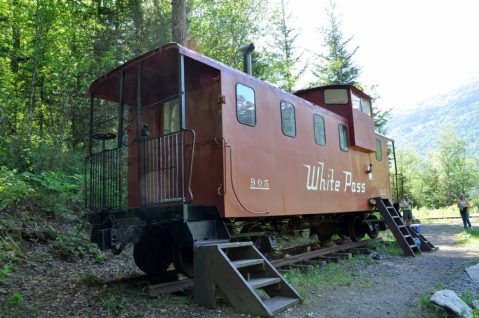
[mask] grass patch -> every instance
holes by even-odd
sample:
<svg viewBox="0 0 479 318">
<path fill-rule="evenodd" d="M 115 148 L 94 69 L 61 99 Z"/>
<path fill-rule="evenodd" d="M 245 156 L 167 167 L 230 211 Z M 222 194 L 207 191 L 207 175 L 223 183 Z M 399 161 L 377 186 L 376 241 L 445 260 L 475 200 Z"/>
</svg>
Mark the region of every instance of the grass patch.
<svg viewBox="0 0 479 318">
<path fill-rule="evenodd" d="M 413 214 L 414 218 L 422 221 L 426 221 L 430 223 L 439 222 L 443 222 L 447 219 L 449 223 L 452 217 L 457 218 L 457 222 L 459 222 L 462 224 L 459 211 L 456 205 L 452 205 L 444 208 L 432 209 L 422 207 L 419 209 L 414 209 Z M 472 208 L 469 215 L 478 213 L 477 208 Z"/>
<path fill-rule="evenodd" d="M 68 261 L 73 261 L 78 258 L 81 258 L 86 256 L 90 257 L 98 263 L 104 262 L 106 258 L 99 250 L 95 245 L 91 243 L 88 236 L 86 232 L 79 230 L 71 231 L 65 233 L 58 233 L 55 240 L 53 245 L 54 249 L 61 258 Z"/>
<path fill-rule="evenodd" d="M 377 251 L 388 255 L 403 255 L 403 251 L 397 242 L 394 236 L 390 230 L 385 230 L 387 231 L 381 231 L 378 237 L 382 239 L 382 242 L 372 242 L 368 243 L 368 247 Z"/>
<path fill-rule="evenodd" d="M 472 251 L 477 252 L 478 249 L 479 251 L 479 230 L 469 229 L 463 229 L 462 231 L 455 236 L 455 240 L 458 245 L 461 245 Z"/>
<path fill-rule="evenodd" d="M 308 271 L 302 271 L 295 268 L 284 274 L 286 280 L 292 284 L 298 291 L 301 296 L 305 299 L 308 297 L 308 292 L 313 288 L 315 289 L 324 286 L 343 286 L 348 287 L 358 284 L 363 287 L 367 288 L 369 286 L 366 281 L 360 279 L 356 273 L 357 268 L 374 262 L 369 256 L 359 256 L 347 261 L 341 261 L 337 263 L 329 263 L 323 267 L 313 266 Z"/>
<path fill-rule="evenodd" d="M 84 285 L 89 286 L 101 286 L 105 284 L 104 280 L 103 280 L 97 276 L 97 275 L 90 271 L 80 273 L 76 279 L 77 282 Z"/>
<path fill-rule="evenodd" d="M 6 299 L 1 303 L 0 308 L 0 315 L 3 317 L 18 318 L 22 318 L 39 317 L 39 313 L 38 310 L 25 302 L 23 296 L 18 292 L 14 292 L 5 298 Z"/>
</svg>

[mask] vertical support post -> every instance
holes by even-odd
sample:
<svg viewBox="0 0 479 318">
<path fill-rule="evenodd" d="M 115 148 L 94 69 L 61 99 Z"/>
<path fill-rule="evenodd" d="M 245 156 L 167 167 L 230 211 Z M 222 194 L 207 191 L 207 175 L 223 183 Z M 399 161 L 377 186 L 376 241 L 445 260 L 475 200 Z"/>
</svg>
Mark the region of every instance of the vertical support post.
<svg viewBox="0 0 479 318">
<path fill-rule="evenodd" d="M 184 169 L 185 158 L 184 154 L 185 150 L 185 139 L 184 130 L 186 129 L 185 108 L 185 83 L 184 55 L 179 53 L 178 63 L 179 83 L 179 95 L 181 127 L 181 143 L 182 147 L 181 156 L 181 179 L 182 185 L 181 189 L 182 197 L 183 201 L 185 201 L 185 167 Z M 186 220 L 188 219 L 188 208 L 186 204 L 183 204 L 183 219 Z"/>
<path fill-rule="evenodd" d="M 94 101 L 94 97 L 93 92 L 90 97 L 91 97 L 90 104 L 90 124 L 89 143 L 89 153 L 91 156 L 92 152 L 92 148 L 93 146 L 92 144 L 93 126 L 93 115 Z"/>
<path fill-rule="evenodd" d="M 141 120 L 141 62 L 139 62 L 137 72 L 137 94 L 136 117 L 136 134 L 135 141 L 137 145 L 137 155 L 138 177 L 138 197 L 140 201 L 140 206 L 142 201 L 141 192 L 142 186 L 141 182 L 142 182 L 141 166 L 140 145 L 140 139 L 141 134 L 140 130 Z"/>
<path fill-rule="evenodd" d="M 116 161 L 115 163 L 117 167 L 117 177 L 118 177 L 116 181 L 118 186 L 118 207 L 123 208 L 123 173 L 122 160 L 121 149 L 123 145 L 123 135 L 124 117 L 123 119 L 124 113 L 124 88 L 125 74 L 125 70 L 122 70 L 121 74 L 120 87 L 120 101 L 118 117 L 118 129 L 117 133 L 118 143 L 118 149 L 116 155 Z"/>
<path fill-rule="evenodd" d="M 393 139 L 392 141 L 393 156 L 394 162 L 395 173 L 396 193 L 396 202 L 400 201 L 399 200 L 398 178 L 397 167 L 396 157 L 395 150 L 395 145 Z"/>
<path fill-rule="evenodd" d="M 117 135 L 118 141 L 118 148 L 122 148 L 123 134 L 123 129 L 124 121 L 123 117 L 124 113 L 124 88 L 125 70 L 122 70 L 121 74 L 119 99 L 120 105 L 119 104 L 118 123 L 118 131 Z"/>
</svg>

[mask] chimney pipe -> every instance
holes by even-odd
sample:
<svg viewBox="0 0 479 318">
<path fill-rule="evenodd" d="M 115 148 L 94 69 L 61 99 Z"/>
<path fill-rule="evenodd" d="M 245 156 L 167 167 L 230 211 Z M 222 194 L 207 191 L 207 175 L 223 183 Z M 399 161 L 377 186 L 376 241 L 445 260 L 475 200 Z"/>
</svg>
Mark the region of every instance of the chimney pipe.
<svg viewBox="0 0 479 318">
<path fill-rule="evenodd" d="M 244 72 L 250 75 L 252 75 L 252 52 L 255 48 L 254 44 L 252 43 L 250 43 L 239 48 L 239 50 L 243 52 L 243 56 Z"/>
</svg>

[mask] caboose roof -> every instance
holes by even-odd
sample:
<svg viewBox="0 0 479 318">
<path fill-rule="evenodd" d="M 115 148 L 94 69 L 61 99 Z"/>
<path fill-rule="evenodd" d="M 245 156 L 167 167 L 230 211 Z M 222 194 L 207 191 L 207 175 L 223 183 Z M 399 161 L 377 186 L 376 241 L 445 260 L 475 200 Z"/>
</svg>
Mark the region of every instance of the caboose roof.
<svg viewBox="0 0 479 318">
<path fill-rule="evenodd" d="M 321 91 L 327 89 L 347 88 L 354 92 L 355 94 L 366 99 L 371 100 L 371 97 L 351 84 L 333 84 L 335 85 L 330 85 L 315 87 L 310 88 L 297 91 L 293 94 L 298 94 L 317 91 Z"/>
<path fill-rule="evenodd" d="M 229 67 L 217 61 L 189 49 L 176 43 L 169 43 L 136 57 L 130 60 L 97 78 L 91 85 L 89 89 L 89 95 L 97 93 L 103 88 L 106 82 L 113 80 L 119 82 L 121 71 L 129 69 L 133 70 L 137 69 L 137 65 L 141 62 L 147 61 L 151 59 L 152 62 L 158 62 L 153 58 L 163 53 L 170 51 L 184 55 L 198 61 L 217 69 L 224 69 Z M 170 67 L 176 67 L 176 65 L 170 65 Z"/>
<path fill-rule="evenodd" d="M 259 79 L 192 50 L 180 45 L 176 43 L 168 43 L 136 57 L 97 78 L 90 86 L 88 91 L 90 95 L 103 99 L 114 101 L 120 101 L 119 88 L 121 76 L 121 72 L 124 70 L 128 72 L 125 85 L 136 85 L 137 77 L 136 72 L 140 63 L 142 64 L 142 76 L 152 76 L 165 79 L 164 83 L 166 87 L 162 87 L 163 90 L 171 90 L 177 87 L 178 80 L 177 74 L 178 61 L 176 57 L 178 53 L 187 57 L 200 62 L 223 72 L 231 73 L 248 78 L 267 89 L 275 90 L 292 99 L 290 102 L 299 101 L 303 104 L 313 108 L 317 111 L 325 112 L 334 117 L 343 117 L 331 111 L 293 94 L 286 92 L 281 89 Z M 126 90 L 131 92 L 124 96 L 126 104 L 134 104 L 135 95 L 134 90 Z M 351 85 L 335 85 L 329 87 L 350 87 L 361 95 L 366 95 Z M 318 87 L 299 91 L 300 92 L 321 89 Z M 159 66 L 163 69 L 163 74 L 154 68 Z M 165 62 L 163 58 L 169 56 L 170 59 Z M 143 74 L 148 71 L 148 75 Z M 158 58 L 162 55 L 161 59 Z"/>
</svg>

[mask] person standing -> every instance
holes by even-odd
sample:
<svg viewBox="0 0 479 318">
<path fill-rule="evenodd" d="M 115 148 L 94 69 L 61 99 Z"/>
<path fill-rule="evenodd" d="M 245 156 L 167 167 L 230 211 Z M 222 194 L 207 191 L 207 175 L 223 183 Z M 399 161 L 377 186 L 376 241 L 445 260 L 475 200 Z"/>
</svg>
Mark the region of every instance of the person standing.
<svg viewBox="0 0 479 318">
<path fill-rule="evenodd" d="M 470 206 L 470 204 L 468 200 L 466 198 L 464 194 L 460 194 L 459 196 L 459 200 L 457 205 L 460 211 L 461 217 L 463 222 L 464 228 L 471 228 L 471 223 L 469 219 L 469 214 L 468 210 Z"/>
<path fill-rule="evenodd" d="M 402 210 L 403 215 L 403 219 L 406 225 L 409 226 L 412 224 L 413 217 L 412 213 L 412 209 L 413 201 L 409 199 L 408 195 L 406 192 L 403 196 L 402 200 L 399 202 L 399 206 Z"/>
</svg>

